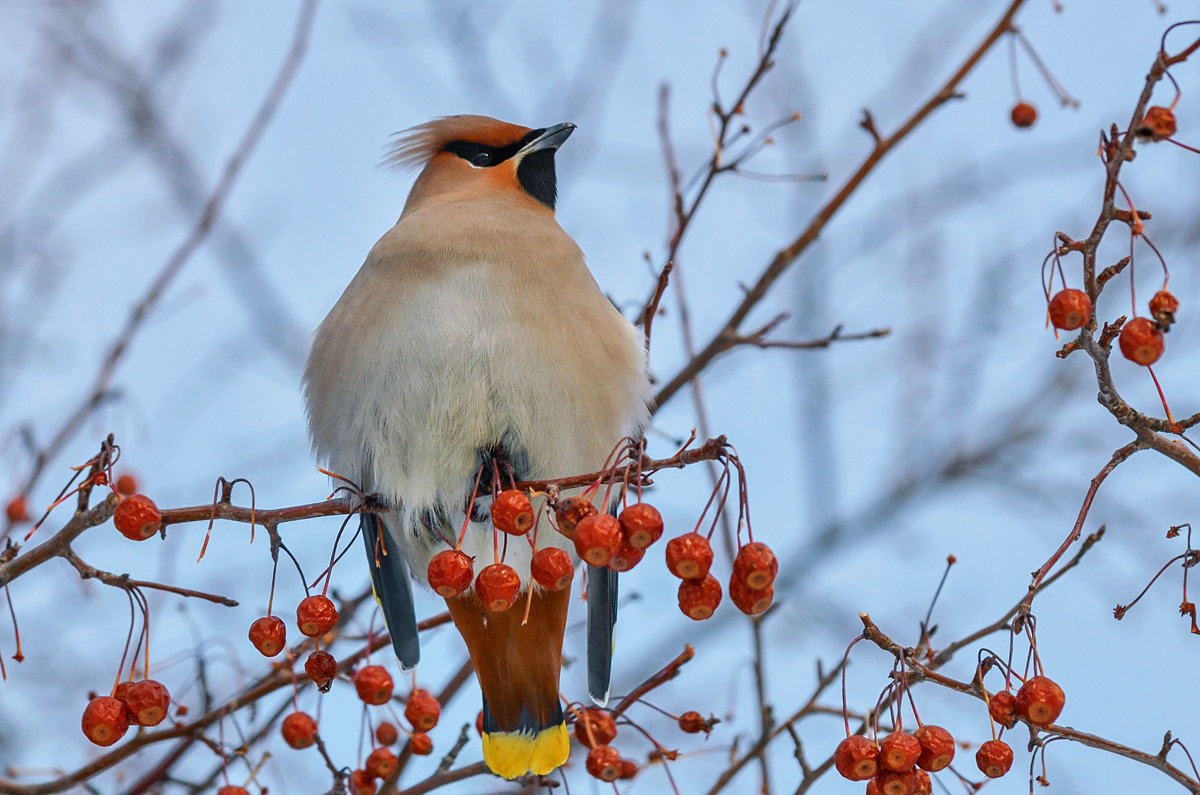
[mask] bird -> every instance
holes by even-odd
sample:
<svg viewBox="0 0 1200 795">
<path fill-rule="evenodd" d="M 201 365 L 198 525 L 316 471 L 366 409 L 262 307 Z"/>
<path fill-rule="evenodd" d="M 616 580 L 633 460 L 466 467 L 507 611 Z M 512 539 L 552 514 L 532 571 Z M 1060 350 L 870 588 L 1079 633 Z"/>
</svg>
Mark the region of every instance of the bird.
<svg viewBox="0 0 1200 795">
<path fill-rule="evenodd" d="M 481 473 L 503 471 L 514 481 L 551 479 L 598 471 L 621 438 L 637 438 L 648 419 L 650 394 L 644 337 L 597 285 L 577 244 L 556 220 L 556 152 L 576 128 L 571 122 L 533 129 L 476 114 L 440 117 L 398 134 L 388 160 L 394 166 L 420 169 L 396 224 L 383 234 L 315 334 L 302 381 L 311 441 L 318 460 L 387 506 L 359 518 L 374 587 L 401 669 L 412 669 L 420 657 L 411 578 L 427 584 L 426 570 L 434 554 L 453 546 L 463 526 L 462 549 L 479 567 L 495 558 L 494 531 L 487 519 L 488 487 L 476 485 Z M 530 577 L 531 545 L 520 538 L 504 547 L 504 562 L 520 574 L 524 609 L 490 612 L 471 590 L 445 600 L 465 643 L 483 693 L 483 755 L 490 770 L 507 779 L 551 772 L 566 761 L 570 743 L 558 690 L 570 589 L 545 591 Z M 591 566 L 587 572 L 587 684 L 592 701 L 604 705 L 609 694 L 617 593 L 616 572 Z M 562 547 L 577 561 L 571 541 L 556 532 L 540 532 L 538 544 Z"/>
</svg>

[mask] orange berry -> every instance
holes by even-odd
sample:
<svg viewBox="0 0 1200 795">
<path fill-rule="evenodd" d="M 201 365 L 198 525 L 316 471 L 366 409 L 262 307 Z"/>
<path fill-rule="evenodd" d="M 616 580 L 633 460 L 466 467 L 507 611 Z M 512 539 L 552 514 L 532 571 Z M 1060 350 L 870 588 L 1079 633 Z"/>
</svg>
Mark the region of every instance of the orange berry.
<svg viewBox="0 0 1200 795">
<path fill-rule="evenodd" d="M 628 545 L 636 549 L 644 549 L 662 537 L 664 524 L 661 515 L 657 509 L 646 503 L 636 503 L 626 507 L 619 515 L 618 520 L 625 540 Z"/>
<path fill-rule="evenodd" d="M 149 727 L 157 725 L 164 720 L 170 705 L 170 696 L 166 687 L 155 680 L 143 680 L 131 684 L 128 689 L 121 691 L 119 699 L 124 703 L 131 723 Z"/>
<path fill-rule="evenodd" d="M 533 579 L 546 590 L 557 591 L 567 587 L 572 580 L 574 572 L 574 564 L 568 552 L 556 547 L 545 547 L 534 553 L 531 563 L 531 571 Z"/>
<path fill-rule="evenodd" d="M 1179 300 L 1166 290 L 1161 290 L 1154 295 L 1149 303 L 1149 310 L 1159 327 L 1166 330 L 1176 321 L 1174 316 L 1179 307 Z"/>
<path fill-rule="evenodd" d="M 475 722 L 475 726 L 478 734 L 481 736 L 484 734 L 483 721 L 483 712 L 481 709 L 477 714 Z"/>
<path fill-rule="evenodd" d="M 529 531 L 534 521 L 533 510 L 529 497 L 522 491 L 515 489 L 510 489 L 501 492 L 493 501 L 491 508 L 491 517 L 495 528 L 510 535 L 523 535 Z"/>
<path fill-rule="evenodd" d="M 916 764 L 922 752 L 921 743 L 911 734 L 903 730 L 890 733 L 880 743 L 880 763 L 883 768 L 896 772 L 903 772 L 911 770 Z"/>
<path fill-rule="evenodd" d="M 373 777 L 369 772 L 364 769 L 356 769 L 351 774 L 349 783 L 353 795 L 374 795 L 376 792 L 376 785 Z"/>
<path fill-rule="evenodd" d="M 338 617 L 338 613 L 332 601 L 322 595 L 314 595 L 307 597 L 300 602 L 297 608 L 297 623 L 300 631 L 304 636 L 315 637 L 327 633 L 335 627 Z"/>
<path fill-rule="evenodd" d="M 267 657 L 272 657 L 276 655 L 284 648 L 286 641 L 286 627 L 283 621 L 275 616 L 265 616 L 257 619 L 251 624 L 248 634 L 249 640 L 260 653 Z"/>
<path fill-rule="evenodd" d="M 331 653 L 321 650 L 315 650 L 309 654 L 304 665 L 304 670 L 317 687 L 320 692 L 328 692 L 338 673 L 338 663 Z"/>
<path fill-rule="evenodd" d="M 917 781 L 917 786 L 912 795 L 932 795 L 932 783 L 931 778 L 925 770 L 916 769 Z"/>
<path fill-rule="evenodd" d="M 954 740 L 949 731 L 940 726 L 927 724 L 919 727 L 913 734 L 921 746 L 921 752 L 916 764 L 925 771 L 936 772 L 946 768 L 953 760 L 956 749 Z"/>
<path fill-rule="evenodd" d="M 772 605 L 774 593 L 772 586 L 759 590 L 753 590 L 735 577 L 730 582 L 729 587 L 731 599 L 740 611 L 748 615 L 757 615 L 766 611 Z"/>
<path fill-rule="evenodd" d="M 447 598 L 458 596 L 469 588 L 474 578 L 472 559 L 463 552 L 453 549 L 448 549 L 434 555 L 427 568 L 427 582 L 440 595 Z"/>
<path fill-rule="evenodd" d="M 834 765 L 840 775 L 851 781 L 863 781 L 873 778 L 879 770 L 879 762 L 880 748 L 864 735 L 853 735 L 841 741 L 834 752 Z"/>
<path fill-rule="evenodd" d="M 702 731 L 707 734 L 711 732 L 711 723 L 707 721 L 697 711 L 687 711 L 680 715 L 678 719 L 678 723 L 681 730 L 687 733 L 698 733 Z"/>
<path fill-rule="evenodd" d="M 611 714 L 603 709 L 589 707 L 582 710 L 576 720 L 574 731 L 577 739 L 585 747 L 592 748 L 609 745 L 617 735 L 617 727 Z"/>
<path fill-rule="evenodd" d="M 914 795 L 917 789 L 918 783 L 917 773 L 915 769 L 911 769 L 904 771 L 893 771 L 885 770 L 878 773 L 874 780 L 880 795 Z"/>
<path fill-rule="evenodd" d="M 1149 366 L 1156 362 L 1162 354 L 1164 347 L 1163 333 L 1152 320 L 1142 317 L 1136 317 L 1126 323 L 1120 332 L 1119 343 L 1122 354 L 1128 359 L 1140 365 Z"/>
<path fill-rule="evenodd" d="M 367 665 L 360 669 L 354 676 L 354 684 L 359 698 L 364 702 L 371 705 L 382 705 L 391 699 L 393 692 L 393 681 L 389 673 L 384 667 L 377 665 Z"/>
<path fill-rule="evenodd" d="M 1019 128 L 1027 128 L 1032 126 L 1036 122 L 1037 116 L 1037 110 L 1032 104 L 1025 102 L 1018 102 L 1011 110 L 1011 119 L 1013 124 Z"/>
<path fill-rule="evenodd" d="M 405 709 L 405 717 L 416 732 L 427 732 L 437 725 L 441 708 L 440 704 L 434 696 L 424 689 L 414 689 L 409 696 Z"/>
<path fill-rule="evenodd" d="M 580 557 L 592 566 L 605 566 L 620 546 L 622 538 L 619 522 L 616 518 L 606 513 L 597 513 L 582 519 L 577 525 L 573 538 L 576 550 Z"/>
<path fill-rule="evenodd" d="M 281 724 L 281 733 L 286 743 L 294 749 L 302 749 L 314 745 L 317 731 L 317 725 L 313 718 L 305 713 L 297 711 L 290 714 L 284 718 Z"/>
<path fill-rule="evenodd" d="M 1075 289 L 1064 289 L 1055 294 L 1051 299 L 1048 305 L 1048 312 L 1050 320 L 1054 327 L 1063 330 L 1075 330 L 1087 324 L 1091 317 L 1092 311 L 1091 301 L 1087 294 L 1081 290 Z"/>
<path fill-rule="evenodd" d="M 693 532 L 671 539 L 666 546 L 666 561 L 668 569 L 676 576 L 686 580 L 703 578 L 708 572 L 713 559 L 713 552 L 707 539 L 703 535 Z"/>
<path fill-rule="evenodd" d="M 381 747 L 373 750 L 368 756 L 363 768 L 375 778 L 385 779 L 394 773 L 398 765 L 397 757 L 387 748 Z"/>
<path fill-rule="evenodd" d="M 1008 744 L 1001 740 L 990 740 L 981 744 L 976 754 L 976 762 L 979 769 L 984 775 L 990 778 L 999 778 L 1008 772 L 1013 762 L 1013 753 Z"/>
<path fill-rule="evenodd" d="M 621 771 L 619 777 L 617 778 L 625 780 L 634 778 L 638 771 L 638 766 L 631 760 L 621 758 Z"/>
<path fill-rule="evenodd" d="M 495 563 L 482 568 L 475 581 L 475 593 L 486 608 L 494 612 L 502 612 L 508 610 L 516 601 L 520 592 L 520 577 L 514 569 L 502 563 Z"/>
<path fill-rule="evenodd" d="M 555 517 L 557 521 L 557 528 L 561 534 L 570 539 L 574 536 L 578 523 L 588 516 L 595 515 L 599 512 L 590 501 L 582 497 L 575 496 L 561 500 L 556 510 Z"/>
<path fill-rule="evenodd" d="M 232 785 L 225 785 L 219 789 L 217 795 L 249 795 L 249 792 L 243 787 Z"/>
<path fill-rule="evenodd" d="M 722 592 L 720 584 L 712 574 L 706 574 L 703 579 L 687 580 L 681 583 L 678 593 L 678 604 L 683 613 L 694 620 L 704 620 L 712 616 L 721 600 Z"/>
<path fill-rule="evenodd" d="M 398 740 L 399 735 L 397 727 L 389 721 L 382 721 L 375 730 L 375 738 L 378 743 L 383 746 L 389 746 L 395 744 Z"/>
<path fill-rule="evenodd" d="M 742 546 L 738 552 L 733 565 L 733 577 L 751 589 L 760 590 L 770 587 L 773 583 L 778 573 L 778 562 L 771 549 L 765 544 L 758 542 L 752 542 Z"/>
<path fill-rule="evenodd" d="M 643 558 L 645 554 L 645 548 L 634 548 L 623 538 L 617 549 L 608 562 L 608 568 L 618 572 L 628 571 L 637 565 Z"/>
<path fill-rule="evenodd" d="M 1016 714 L 1015 697 L 1010 691 L 1006 690 L 992 695 L 988 702 L 988 708 L 991 718 L 997 723 L 1007 728 L 1011 728 L 1015 723 L 1017 718 Z"/>
<path fill-rule="evenodd" d="M 124 703 L 114 697 L 102 696 L 93 699 L 89 702 L 83 714 L 81 723 L 82 731 L 91 742 L 100 746 L 109 746 L 120 740 L 129 727 L 128 714 Z"/>
<path fill-rule="evenodd" d="M 1035 676 L 1026 681 L 1016 694 L 1015 707 L 1016 713 L 1034 725 L 1043 726 L 1054 722 L 1061 713 L 1065 702 L 1065 695 L 1061 687 L 1046 676 Z"/>
<path fill-rule="evenodd" d="M 586 768 L 589 774 L 602 781 L 611 782 L 617 780 L 621 773 L 621 757 L 618 750 L 608 745 L 596 745 L 588 754 L 586 761 Z"/>
<path fill-rule="evenodd" d="M 136 478 L 131 473 L 123 473 L 116 480 L 116 488 L 119 494 L 125 496 L 130 496 L 136 493 L 139 485 Z"/>
<path fill-rule="evenodd" d="M 29 521 L 30 517 L 28 511 L 26 499 L 24 495 L 18 495 L 9 502 L 6 507 L 6 517 L 10 523 L 24 522 Z"/>
<path fill-rule="evenodd" d="M 1176 120 L 1172 111 L 1168 108 L 1160 106 L 1151 106 L 1145 113 L 1141 122 L 1136 128 L 1135 133 L 1140 137 L 1153 141 L 1159 141 L 1171 137 L 1177 130 Z"/>
<path fill-rule="evenodd" d="M 145 540 L 157 533 L 161 527 L 161 513 L 153 501 L 144 495 L 135 494 L 121 500 L 114 511 L 112 520 L 120 533 L 131 540 L 140 541 Z"/>
<path fill-rule="evenodd" d="M 415 755 L 425 756 L 431 754 L 433 749 L 433 744 L 431 739 L 427 734 L 420 732 L 415 732 L 410 737 L 408 745 L 411 752 Z"/>
</svg>

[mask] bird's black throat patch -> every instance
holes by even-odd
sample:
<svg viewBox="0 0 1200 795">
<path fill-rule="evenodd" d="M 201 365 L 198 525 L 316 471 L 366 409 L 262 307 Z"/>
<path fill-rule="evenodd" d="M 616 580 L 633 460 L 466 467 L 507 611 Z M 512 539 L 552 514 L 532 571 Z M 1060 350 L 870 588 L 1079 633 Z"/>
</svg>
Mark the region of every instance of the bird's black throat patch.
<svg viewBox="0 0 1200 795">
<path fill-rule="evenodd" d="M 555 149 L 545 149 L 532 152 L 521 159 L 517 169 L 517 176 L 521 185 L 528 194 L 552 210 L 556 204 L 556 179 L 554 159 Z"/>
</svg>

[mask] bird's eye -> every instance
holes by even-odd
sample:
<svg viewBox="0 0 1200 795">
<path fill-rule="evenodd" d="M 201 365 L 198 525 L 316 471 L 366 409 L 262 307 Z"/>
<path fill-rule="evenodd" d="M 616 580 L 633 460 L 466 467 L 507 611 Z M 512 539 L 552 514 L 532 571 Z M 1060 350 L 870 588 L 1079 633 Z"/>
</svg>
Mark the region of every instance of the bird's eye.
<svg viewBox="0 0 1200 795">
<path fill-rule="evenodd" d="M 486 167 L 490 165 L 492 161 L 492 156 L 490 152 L 485 151 L 481 151 L 472 155 L 470 159 L 471 164 L 477 167 Z"/>
</svg>

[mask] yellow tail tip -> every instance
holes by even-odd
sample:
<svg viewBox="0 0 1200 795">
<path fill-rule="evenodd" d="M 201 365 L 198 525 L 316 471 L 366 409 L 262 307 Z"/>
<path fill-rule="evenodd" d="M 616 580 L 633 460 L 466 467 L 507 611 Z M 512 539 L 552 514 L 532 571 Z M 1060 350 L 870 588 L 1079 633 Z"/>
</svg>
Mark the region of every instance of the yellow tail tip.
<svg viewBox="0 0 1200 795">
<path fill-rule="evenodd" d="M 492 732 L 483 734 L 483 751 L 485 762 L 494 773 L 510 780 L 531 772 L 537 775 L 546 775 L 564 764 L 569 754 L 569 737 L 565 723 L 560 723 L 537 732 Z"/>
</svg>

